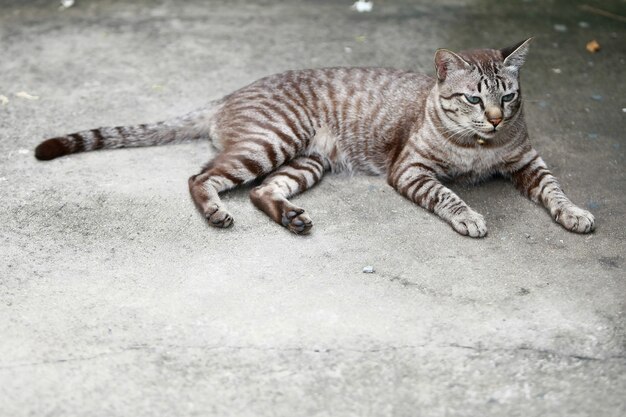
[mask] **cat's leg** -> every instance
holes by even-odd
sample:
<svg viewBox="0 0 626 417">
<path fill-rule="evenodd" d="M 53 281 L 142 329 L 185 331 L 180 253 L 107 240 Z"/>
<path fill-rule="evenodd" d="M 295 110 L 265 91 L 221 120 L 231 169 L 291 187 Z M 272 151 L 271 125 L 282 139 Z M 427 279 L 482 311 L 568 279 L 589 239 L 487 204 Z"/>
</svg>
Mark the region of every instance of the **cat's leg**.
<svg viewBox="0 0 626 417">
<path fill-rule="evenodd" d="M 323 157 L 317 154 L 299 157 L 282 166 L 265 179 L 261 185 L 251 190 L 250 197 L 255 206 L 264 212 L 275 221 L 297 234 L 308 234 L 312 226 L 312 221 L 304 210 L 290 202 L 288 198 L 309 189 L 320 181 L 325 171 L 329 168 L 328 163 Z"/>
<path fill-rule="evenodd" d="M 484 237 L 488 231 L 483 216 L 472 209 L 457 195 L 438 180 L 436 176 L 436 168 L 425 161 L 421 162 L 412 162 L 406 161 L 397 165 L 391 170 L 388 179 L 389 184 L 402 195 L 426 209 L 434 213 L 451 225 L 454 230 L 463 235 L 474 237 Z"/>
<path fill-rule="evenodd" d="M 510 175 L 513 183 L 523 194 L 536 203 L 540 203 L 547 208 L 554 219 L 565 228 L 575 233 L 589 233 L 595 229 L 595 217 L 589 212 L 574 205 L 564 193 L 558 181 L 548 169 L 545 163 L 535 150 L 531 148 L 529 151 L 511 158 L 506 164 L 504 173 Z"/>
<path fill-rule="evenodd" d="M 281 161 L 268 157 L 268 153 L 259 151 L 268 143 L 261 141 L 242 141 L 224 151 L 206 165 L 200 173 L 189 178 L 189 187 L 192 198 L 198 209 L 208 220 L 212 226 L 226 228 L 233 224 L 233 218 L 226 209 L 220 199 L 219 193 L 236 187 L 242 184 L 247 183 L 272 171 Z"/>
<path fill-rule="evenodd" d="M 224 228 L 231 226 L 234 221 L 232 217 L 223 205 L 218 194 L 229 189 L 233 188 L 240 183 L 239 178 L 235 180 L 222 172 L 220 172 L 210 169 L 205 169 L 198 174 L 190 177 L 188 182 L 191 196 L 198 209 L 207 219 L 212 226 Z"/>
</svg>

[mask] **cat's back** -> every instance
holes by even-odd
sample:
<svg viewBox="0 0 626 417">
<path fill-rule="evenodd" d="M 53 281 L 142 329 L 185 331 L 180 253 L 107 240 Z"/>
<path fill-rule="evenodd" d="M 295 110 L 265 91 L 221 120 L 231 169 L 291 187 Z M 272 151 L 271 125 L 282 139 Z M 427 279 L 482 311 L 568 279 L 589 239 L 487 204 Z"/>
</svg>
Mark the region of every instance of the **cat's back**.
<svg viewBox="0 0 626 417">
<path fill-rule="evenodd" d="M 382 96 L 389 96 L 394 93 L 400 98 L 417 94 L 422 91 L 429 91 L 434 83 L 434 78 L 408 70 L 380 67 L 332 67 L 328 68 L 292 70 L 264 77 L 235 92 L 231 96 L 237 96 L 241 94 L 254 93 L 276 94 L 282 91 L 289 93 L 297 90 L 304 95 L 305 101 L 318 100 L 324 96 L 330 95 L 332 99 L 349 98 L 356 94 L 368 94 Z"/>
<path fill-rule="evenodd" d="M 294 130 L 294 124 L 308 126 L 296 126 L 299 134 L 302 127 L 327 128 L 340 138 L 355 135 L 382 134 L 384 130 L 397 127 L 397 123 L 409 118 L 414 124 L 422 113 L 427 97 L 436 81 L 431 77 L 408 70 L 377 67 L 333 67 L 329 68 L 292 70 L 264 77 L 224 97 L 219 104 L 218 116 L 225 126 L 248 116 L 278 123 L 284 122 Z M 368 124 L 374 131 L 362 131 Z"/>
<path fill-rule="evenodd" d="M 381 173 L 388 164 L 391 148 L 400 148 L 407 139 L 414 126 L 420 123 L 427 97 L 435 81 L 430 77 L 409 70 L 369 67 L 336 67 L 331 68 L 292 70 L 262 78 L 224 97 L 217 115 L 219 122 L 213 135 L 226 143 L 239 142 L 247 138 L 240 135 L 242 125 L 254 126 L 255 133 L 260 128 L 277 143 L 286 143 L 298 153 L 316 152 L 328 156 L 332 164 L 341 167 L 372 173 Z"/>
</svg>

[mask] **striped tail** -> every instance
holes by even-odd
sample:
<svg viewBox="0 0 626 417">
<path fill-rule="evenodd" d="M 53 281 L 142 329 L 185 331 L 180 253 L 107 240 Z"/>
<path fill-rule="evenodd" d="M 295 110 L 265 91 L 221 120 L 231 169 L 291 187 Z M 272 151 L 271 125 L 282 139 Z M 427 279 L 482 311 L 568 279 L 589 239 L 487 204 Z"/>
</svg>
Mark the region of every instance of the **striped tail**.
<svg viewBox="0 0 626 417">
<path fill-rule="evenodd" d="M 35 150 L 35 157 L 39 160 L 50 160 L 62 156 L 74 153 L 104 149 L 110 149 L 130 147 L 144 147 L 178 143 L 208 135 L 212 117 L 212 108 L 204 108 L 179 117 L 165 121 L 149 124 L 142 124 L 130 126 L 102 127 L 78 132 L 45 140 L 38 145 Z"/>
</svg>

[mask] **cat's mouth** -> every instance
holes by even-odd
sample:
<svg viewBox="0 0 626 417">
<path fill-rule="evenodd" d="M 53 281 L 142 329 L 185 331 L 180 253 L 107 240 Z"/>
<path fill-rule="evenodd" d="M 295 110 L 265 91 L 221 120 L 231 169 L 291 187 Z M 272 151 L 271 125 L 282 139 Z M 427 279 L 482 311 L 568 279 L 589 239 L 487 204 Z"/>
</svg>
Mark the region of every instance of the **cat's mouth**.
<svg viewBox="0 0 626 417">
<path fill-rule="evenodd" d="M 478 123 L 474 122 L 473 129 L 476 135 L 484 139 L 490 139 L 497 135 L 502 129 L 504 123 L 501 123 L 496 126 L 490 124 L 482 123 Z"/>
<path fill-rule="evenodd" d="M 476 135 L 485 139 L 490 139 L 494 137 L 499 131 L 499 129 L 494 128 L 490 130 L 476 130 Z"/>
</svg>

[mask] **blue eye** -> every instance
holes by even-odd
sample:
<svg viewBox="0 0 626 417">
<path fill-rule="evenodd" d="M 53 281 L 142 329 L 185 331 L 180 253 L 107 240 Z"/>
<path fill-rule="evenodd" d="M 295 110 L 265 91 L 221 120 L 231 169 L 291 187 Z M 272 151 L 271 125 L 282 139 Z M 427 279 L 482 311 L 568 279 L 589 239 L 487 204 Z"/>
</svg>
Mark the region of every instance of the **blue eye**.
<svg viewBox="0 0 626 417">
<path fill-rule="evenodd" d="M 465 97 L 468 102 L 472 104 L 477 104 L 481 102 L 481 98 L 476 96 L 471 96 L 467 94 L 465 94 Z"/>
<path fill-rule="evenodd" d="M 503 102 L 508 102 L 512 100 L 514 98 L 515 94 L 516 93 L 511 93 L 501 97 Z"/>
</svg>

